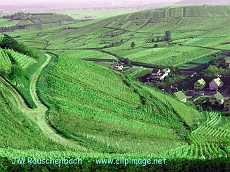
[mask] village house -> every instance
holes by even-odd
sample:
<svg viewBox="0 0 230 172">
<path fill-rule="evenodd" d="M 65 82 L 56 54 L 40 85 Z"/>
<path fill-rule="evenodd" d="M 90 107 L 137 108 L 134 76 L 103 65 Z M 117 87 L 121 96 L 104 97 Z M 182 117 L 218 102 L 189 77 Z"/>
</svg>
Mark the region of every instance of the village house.
<svg viewBox="0 0 230 172">
<path fill-rule="evenodd" d="M 168 68 L 166 68 L 162 70 L 160 69 L 153 69 L 151 74 L 150 77 L 147 78 L 149 82 L 153 82 L 154 83 L 164 81 L 165 77 L 168 76 L 169 72 L 170 74 L 170 69 Z"/>
<path fill-rule="evenodd" d="M 229 65 L 227 66 L 230 67 L 230 57 L 226 57 L 225 59 L 225 63 Z"/>
<path fill-rule="evenodd" d="M 123 66 L 121 65 L 117 65 L 111 64 L 110 67 L 110 69 L 115 70 L 123 71 L 121 70 L 123 70 Z"/>
<path fill-rule="evenodd" d="M 179 100 L 183 102 L 186 102 L 187 100 L 187 96 L 181 91 L 177 91 L 179 92 L 174 93 L 175 97 Z"/>
<path fill-rule="evenodd" d="M 224 102 L 224 110 L 229 110 L 230 112 L 230 98 Z"/>
<path fill-rule="evenodd" d="M 223 85 L 223 83 L 219 77 L 214 79 L 209 83 L 209 89 L 212 90 L 217 90 L 217 89 L 222 87 Z"/>
<path fill-rule="evenodd" d="M 209 100 L 210 103 L 214 105 L 220 105 L 224 103 L 224 99 L 223 95 L 219 92 L 215 92 L 217 93 L 213 95 Z"/>
<path fill-rule="evenodd" d="M 199 79 L 196 83 L 195 81 L 194 88 L 194 89 L 198 90 L 202 90 L 206 85 L 206 83 L 202 77 L 201 79 Z"/>
</svg>

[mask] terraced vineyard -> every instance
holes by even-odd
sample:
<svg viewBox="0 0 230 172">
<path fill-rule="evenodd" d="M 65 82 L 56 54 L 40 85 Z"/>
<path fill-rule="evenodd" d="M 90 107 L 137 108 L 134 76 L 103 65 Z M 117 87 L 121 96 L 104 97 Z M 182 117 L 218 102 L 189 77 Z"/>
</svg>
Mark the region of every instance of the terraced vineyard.
<svg viewBox="0 0 230 172">
<path fill-rule="evenodd" d="M 154 153 L 158 150 L 154 149 L 155 144 L 159 145 L 158 149 L 162 150 L 168 147 L 173 147 L 177 145 L 182 145 L 184 141 L 180 137 L 173 133 L 174 129 L 170 127 L 183 128 L 179 121 L 173 121 L 168 119 L 162 114 L 156 114 L 156 112 L 151 112 L 151 106 L 149 109 L 142 107 L 140 97 L 141 93 L 136 86 L 130 88 L 123 82 L 121 77 L 110 70 L 88 62 L 85 62 L 74 57 L 60 56 L 57 65 L 48 75 L 48 79 L 43 81 L 46 85 L 47 90 L 44 90 L 44 87 L 40 89 L 42 95 L 47 95 L 42 99 L 45 101 L 47 100 L 58 107 L 58 111 L 52 109 L 48 114 L 50 123 L 64 133 L 73 139 L 79 141 L 85 146 L 91 145 L 91 148 L 101 151 L 130 152 L 146 152 L 150 151 Z M 171 138 L 171 145 L 163 143 L 166 137 Z M 153 137 L 158 137 L 160 141 L 155 141 Z M 132 132 L 136 136 L 132 138 Z M 71 99 L 70 95 L 75 95 Z M 148 143 L 148 148 L 145 147 Z M 136 93 L 132 91 L 135 89 Z M 60 113 L 61 115 L 56 115 Z"/>
<path fill-rule="evenodd" d="M 6 50 L 4 50 L 0 48 L 0 71 L 9 71 L 11 68 L 11 62 L 9 57 L 5 51 Z"/>
<path fill-rule="evenodd" d="M 219 145 L 214 143 L 194 143 L 190 145 L 185 145 L 176 149 L 170 151 L 165 155 L 168 156 L 171 158 L 178 158 L 195 159 L 210 159 L 223 157 L 227 157 L 228 153 L 222 149 L 221 149 Z"/>
<path fill-rule="evenodd" d="M 204 123 L 196 129 L 189 133 L 188 138 L 190 139 L 191 143 L 178 148 L 172 150 L 166 153 L 166 155 L 171 157 L 178 158 L 199 159 L 210 159 L 222 157 L 228 157 L 228 151 L 226 150 L 228 145 L 230 145 L 230 132 L 226 130 L 220 128 L 216 128 L 216 127 L 220 122 L 222 117 L 218 113 L 212 112 L 208 112 L 210 113 L 206 113 L 207 119 L 205 123 Z"/>
<path fill-rule="evenodd" d="M 25 69 L 34 64 L 36 61 L 35 59 L 26 55 L 24 55 L 15 51 L 11 49 L 8 49 L 7 52 L 8 53 L 10 54 L 12 58 L 16 61 L 16 63 L 24 69 Z"/>
<path fill-rule="evenodd" d="M 217 113 L 213 112 L 207 113 L 207 115 L 208 118 L 206 122 L 200 126 L 195 130 L 190 133 L 189 137 L 192 143 L 229 143 L 230 141 L 230 132 L 227 130 L 223 130 L 225 129 L 215 127 L 220 121 L 221 120 L 221 116 Z"/>
<path fill-rule="evenodd" d="M 219 127 L 230 132 L 230 118 L 228 117 L 222 117 L 222 121 L 220 126 Z"/>
</svg>

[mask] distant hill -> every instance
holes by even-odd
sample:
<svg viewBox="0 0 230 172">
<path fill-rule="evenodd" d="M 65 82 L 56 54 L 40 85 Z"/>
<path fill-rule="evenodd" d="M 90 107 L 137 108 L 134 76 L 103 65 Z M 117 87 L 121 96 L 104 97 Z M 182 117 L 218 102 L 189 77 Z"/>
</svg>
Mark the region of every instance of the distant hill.
<svg viewBox="0 0 230 172">
<path fill-rule="evenodd" d="M 184 0 L 180 1 L 174 4 L 178 5 L 193 4 L 230 4 L 229 0 Z"/>
<path fill-rule="evenodd" d="M 54 26 L 60 25 L 66 23 L 74 23 L 74 19 L 71 17 L 67 15 L 52 13 L 26 13 L 20 12 L 12 15 L 2 16 L 4 17 L 0 20 L 8 19 L 6 20 L 14 21 L 15 25 L 8 26 L 4 26 L 4 23 L 0 28 L 0 32 L 10 32 L 14 30 L 20 29 L 24 29 L 30 27 L 32 27 L 38 30 L 42 30 L 43 29 L 43 25 L 49 25 L 49 28 L 51 25 L 49 24 L 52 24 Z"/>
</svg>

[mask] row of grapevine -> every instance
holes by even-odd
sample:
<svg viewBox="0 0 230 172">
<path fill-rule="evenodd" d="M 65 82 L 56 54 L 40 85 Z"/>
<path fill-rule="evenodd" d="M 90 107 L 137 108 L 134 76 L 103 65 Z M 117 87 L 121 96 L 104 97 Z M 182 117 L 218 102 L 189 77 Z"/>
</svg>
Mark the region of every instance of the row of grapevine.
<svg viewBox="0 0 230 172">
<path fill-rule="evenodd" d="M 211 143 L 200 144 L 194 143 L 196 144 L 187 145 L 171 150 L 168 152 L 166 154 L 167 157 L 176 158 L 196 159 L 210 159 L 222 157 L 227 157 L 227 152 L 226 152 L 220 148 L 221 147 L 217 144 Z"/>
<path fill-rule="evenodd" d="M 208 112 L 209 116 L 208 115 L 209 119 L 210 120 L 206 121 L 206 125 L 213 126 L 217 125 L 221 119 L 221 115 L 219 115 L 219 114 L 214 112 L 210 112 L 209 114 Z"/>
<path fill-rule="evenodd" d="M 34 63 L 36 62 L 33 58 L 26 55 L 21 54 L 11 49 L 8 49 L 7 51 L 18 64 L 20 66 L 24 69 L 30 66 Z"/>
<path fill-rule="evenodd" d="M 7 54 L 4 50 L 0 48 L 0 70 L 7 71 L 9 71 L 11 68 L 11 63 L 10 59 Z"/>
<path fill-rule="evenodd" d="M 221 128 L 216 128 L 215 126 L 220 122 L 221 118 L 221 116 L 217 113 L 213 112 L 209 112 L 208 114 L 207 112 L 207 118 L 206 122 L 199 127 L 195 130 L 192 131 L 188 136 L 191 142 L 194 143 L 202 143 L 206 142 L 219 143 L 226 143 L 230 142 L 230 132 Z"/>
<path fill-rule="evenodd" d="M 228 117 L 222 117 L 221 126 L 219 127 L 230 132 L 230 118 Z"/>
</svg>

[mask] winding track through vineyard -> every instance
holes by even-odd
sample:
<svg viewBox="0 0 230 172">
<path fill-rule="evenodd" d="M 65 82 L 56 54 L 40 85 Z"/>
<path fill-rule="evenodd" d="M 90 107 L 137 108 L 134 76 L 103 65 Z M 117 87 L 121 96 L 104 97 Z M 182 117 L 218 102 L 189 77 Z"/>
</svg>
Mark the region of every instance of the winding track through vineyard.
<svg viewBox="0 0 230 172">
<path fill-rule="evenodd" d="M 76 142 L 74 142 L 74 141 L 61 136 L 55 131 L 53 129 L 47 122 L 46 119 L 46 113 L 48 109 L 40 100 L 36 92 L 36 83 L 43 69 L 48 65 L 52 58 L 50 55 L 46 54 L 47 58 L 47 59 L 44 63 L 34 74 L 32 78 L 32 81 L 30 85 L 30 93 L 33 100 L 37 107 L 38 108 L 32 109 L 30 109 L 25 102 L 25 101 L 19 93 L 5 80 L 1 77 L 0 78 L 0 82 L 6 86 L 13 95 L 17 103 L 20 110 L 26 115 L 34 122 L 36 123 L 41 130 L 46 136 L 52 140 L 61 144 L 72 148 L 76 148 L 78 150 L 87 151 L 87 148 L 83 147 Z"/>
</svg>

